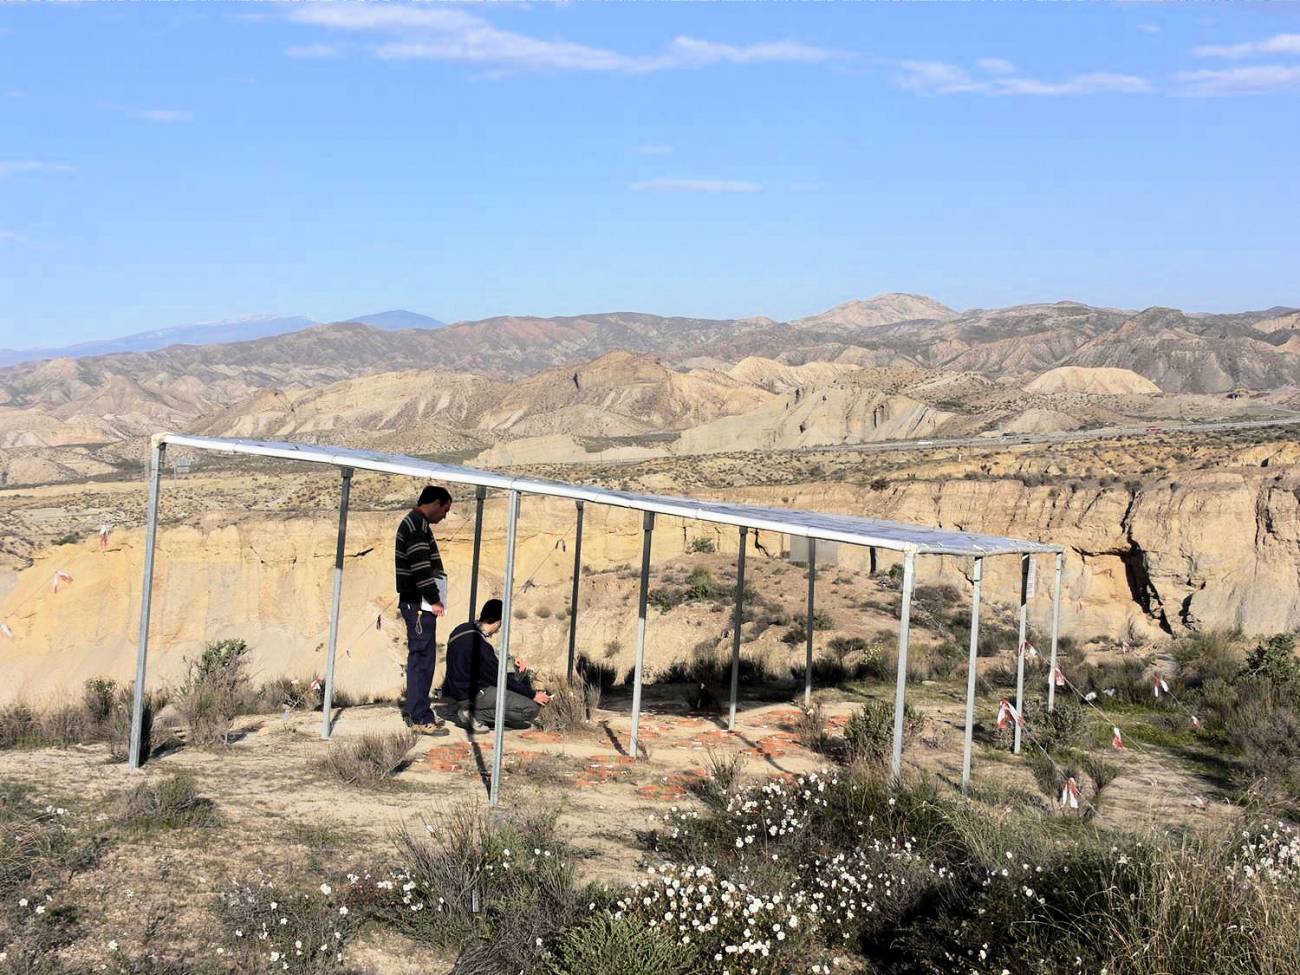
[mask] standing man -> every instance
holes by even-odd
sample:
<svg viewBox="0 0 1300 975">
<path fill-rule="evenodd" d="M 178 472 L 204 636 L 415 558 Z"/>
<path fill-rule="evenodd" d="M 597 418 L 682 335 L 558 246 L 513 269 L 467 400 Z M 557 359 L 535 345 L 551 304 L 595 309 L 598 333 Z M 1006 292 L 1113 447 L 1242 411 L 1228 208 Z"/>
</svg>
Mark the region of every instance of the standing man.
<svg viewBox="0 0 1300 975">
<path fill-rule="evenodd" d="M 406 717 L 414 731 L 420 734 L 443 736 L 449 733 L 444 721 L 438 718 L 430 706 L 429 697 L 436 661 L 436 619 L 445 613 L 447 594 L 447 578 L 431 527 L 445 518 L 452 504 L 452 497 L 445 488 L 430 485 L 423 488 L 416 505 L 403 519 L 397 529 L 395 543 L 396 586 L 400 612 L 406 624 L 408 640 L 408 655 L 406 673 Z"/>
</svg>

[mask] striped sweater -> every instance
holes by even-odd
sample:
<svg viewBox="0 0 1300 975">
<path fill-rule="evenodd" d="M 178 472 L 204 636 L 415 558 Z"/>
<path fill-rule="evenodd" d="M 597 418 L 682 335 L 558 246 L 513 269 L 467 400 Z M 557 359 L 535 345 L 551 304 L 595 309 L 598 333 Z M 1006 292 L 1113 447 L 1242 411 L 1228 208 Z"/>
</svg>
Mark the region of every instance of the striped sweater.
<svg viewBox="0 0 1300 975">
<path fill-rule="evenodd" d="M 417 601 L 423 598 L 434 604 L 439 598 L 437 580 L 447 578 L 442 561 L 429 521 L 418 511 L 413 509 L 403 519 L 397 529 L 395 543 L 396 589 L 400 598 L 409 601 Z"/>
</svg>

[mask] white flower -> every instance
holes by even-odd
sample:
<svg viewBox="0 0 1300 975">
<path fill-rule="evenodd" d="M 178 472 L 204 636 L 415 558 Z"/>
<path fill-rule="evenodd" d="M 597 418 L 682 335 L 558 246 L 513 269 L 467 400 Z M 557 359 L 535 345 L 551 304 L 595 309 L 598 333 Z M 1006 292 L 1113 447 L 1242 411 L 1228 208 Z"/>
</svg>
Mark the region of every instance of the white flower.
<svg viewBox="0 0 1300 975">
<path fill-rule="evenodd" d="M 332 893 L 332 889 L 328 883 L 322 883 L 320 887 L 321 893 L 328 896 Z"/>
<path fill-rule="evenodd" d="M 110 940 L 108 943 L 108 949 L 112 952 L 118 951 L 119 946 L 117 940 Z"/>
</svg>

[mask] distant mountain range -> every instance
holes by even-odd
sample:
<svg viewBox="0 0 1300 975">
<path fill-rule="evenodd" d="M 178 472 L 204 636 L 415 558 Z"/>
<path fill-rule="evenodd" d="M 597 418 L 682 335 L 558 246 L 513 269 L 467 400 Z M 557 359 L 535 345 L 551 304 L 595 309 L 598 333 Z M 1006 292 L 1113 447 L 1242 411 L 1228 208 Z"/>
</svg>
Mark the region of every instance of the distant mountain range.
<svg viewBox="0 0 1300 975">
<path fill-rule="evenodd" d="M 0 349 L 0 367 L 28 362 L 58 358 L 83 358 L 121 353 L 153 351 L 176 345 L 210 345 L 267 338 L 302 330 L 320 324 L 319 320 L 304 316 L 248 316 L 223 321 L 190 324 L 136 333 L 118 338 L 80 343 L 67 346 L 27 349 Z M 445 323 L 425 315 L 405 310 L 391 310 L 355 316 L 344 320 L 362 323 L 383 330 L 441 328 Z"/>
</svg>

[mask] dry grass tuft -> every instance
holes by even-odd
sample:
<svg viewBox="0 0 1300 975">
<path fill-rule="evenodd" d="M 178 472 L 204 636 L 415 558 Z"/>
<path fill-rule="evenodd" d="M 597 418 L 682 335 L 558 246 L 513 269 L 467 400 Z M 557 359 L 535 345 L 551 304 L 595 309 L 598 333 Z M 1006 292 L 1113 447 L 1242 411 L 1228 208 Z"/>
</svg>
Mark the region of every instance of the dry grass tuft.
<svg viewBox="0 0 1300 975">
<path fill-rule="evenodd" d="M 378 785 L 404 766 L 407 755 L 417 742 L 415 736 L 408 731 L 389 733 L 368 733 L 352 739 L 332 741 L 322 764 L 323 770 L 331 777 L 350 785 Z"/>
</svg>

